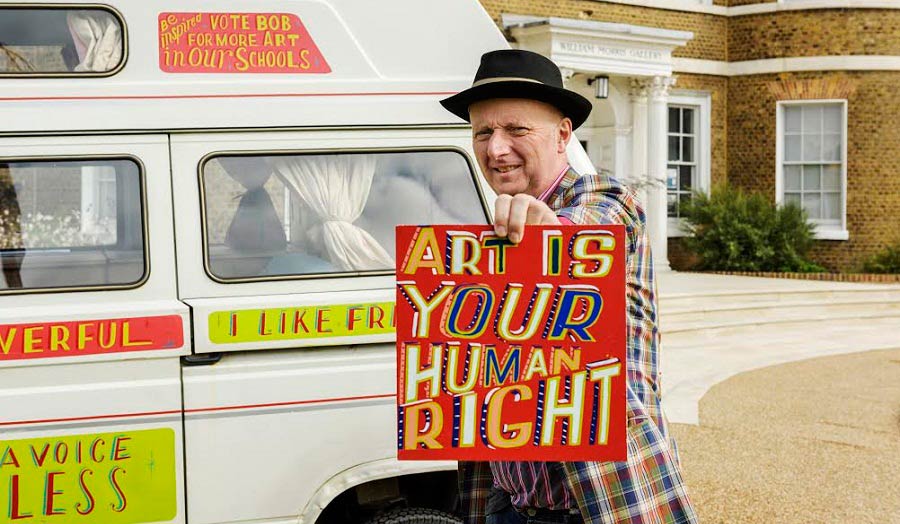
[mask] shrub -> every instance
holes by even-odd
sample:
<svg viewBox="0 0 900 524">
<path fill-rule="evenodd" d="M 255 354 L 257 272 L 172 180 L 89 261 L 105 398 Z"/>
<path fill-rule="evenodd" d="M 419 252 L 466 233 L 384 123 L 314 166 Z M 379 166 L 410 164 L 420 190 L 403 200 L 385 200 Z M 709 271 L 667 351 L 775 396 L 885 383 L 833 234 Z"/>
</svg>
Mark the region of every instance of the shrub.
<svg viewBox="0 0 900 524">
<path fill-rule="evenodd" d="M 686 247 L 697 255 L 701 261 L 698 270 L 811 272 L 824 271 L 821 267 L 807 260 L 805 256 L 813 242 L 813 227 L 807 222 L 805 212 L 797 206 L 787 205 L 779 207 L 767 197 L 758 193 L 746 193 L 739 189 L 721 185 L 713 188 L 711 195 L 695 194 L 691 200 L 682 205 L 681 214 L 691 235 L 685 241 Z"/>
<path fill-rule="evenodd" d="M 877 253 L 864 263 L 863 271 L 869 273 L 876 273 L 893 274 L 900 273 L 900 240 L 898 242 Z"/>
</svg>

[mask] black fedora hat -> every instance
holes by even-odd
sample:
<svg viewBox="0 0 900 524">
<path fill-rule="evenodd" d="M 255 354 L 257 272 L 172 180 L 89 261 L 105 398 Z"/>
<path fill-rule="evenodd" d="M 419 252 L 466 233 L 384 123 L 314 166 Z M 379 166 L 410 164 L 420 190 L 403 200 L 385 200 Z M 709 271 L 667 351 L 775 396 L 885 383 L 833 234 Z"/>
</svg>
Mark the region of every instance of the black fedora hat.
<svg viewBox="0 0 900 524">
<path fill-rule="evenodd" d="M 559 69 L 552 61 L 540 54 L 523 50 L 506 49 L 487 52 L 482 57 L 472 87 L 440 101 L 444 108 L 466 121 L 470 121 L 468 107 L 478 101 L 496 98 L 520 98 L 536 100 L 553 105 L 572 121 L 573 129 L 578 127 L 586 120 L 592 109 L 592 103 L 582 96 L 563 87 L 562 77 Z"/>
</svg>

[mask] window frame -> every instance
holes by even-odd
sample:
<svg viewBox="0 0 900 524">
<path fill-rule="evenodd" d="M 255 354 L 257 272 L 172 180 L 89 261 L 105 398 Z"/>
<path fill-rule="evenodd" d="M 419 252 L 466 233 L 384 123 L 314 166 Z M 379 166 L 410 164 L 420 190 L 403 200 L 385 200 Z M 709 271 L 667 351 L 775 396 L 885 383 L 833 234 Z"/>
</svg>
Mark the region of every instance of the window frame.
<svg viewBox="0 0 900 524">
<path fill-rule="evenodd" d="M 673 107 L 683 107 L 695 109 L 695 158 L 697 166 L 697 186 L 693 190 L 709 194 L 711 186 L 711 93 L 702 91 L 673 90 L 667 100 L 665 129 L 666 133 L 666 145 L 668 141 L 668 108 Z M 683 218 L 669 217 L 666 211 L 667 231 L 667 238 L 673 238 L 690 236 Z M 669 161 L 667 152 L 666 160 L 667 166 Z M 668 198 L 668 188 L 666 187 L 666 198 Z"/>
<path fill-rule="evenodd" d="M 110 71 L 100 72 L 36 72 L 32 73 L 22 72 L 13 73 L 0 71 L 0 78 L 25 78 L 29 79 L 44 78 L 103 78 L 112 76 L 119 73 L 125 66 L 129 58 L 129 32 L 124 16 L 115 8 L 107 4 L 91 3 L 65 4 L 55 3 L 51 4 L 31 3 L 17 3 L 0 5 L 0 11 L 7 10 L 61 10 L 65 11 L 82 10 L 101 10 L 110 13 L 119 23 L 122 33 L 122 58 L 117 66 Z"/>
<path fill-rule="evenodd" d="M 810 100 L 781 100 L 776 102 L 776 145 L 775 200 L 777 205 L 783 205 L 785 185 L 784 174 L 785 148 L 785 108 L 789 106 L 814 105 L 840 105 L 842 121 L 841 125 L 840 198 L 840 213 L 839 226 L 823 223 L 818 219 L 811 218 L 807 221 L 815 227 L 814 238 L 818 240 L 849 240 L 849 233 L 847 226 L 847 158 L 848 126 L 848 99 L 812 99 Z"/>
<path fill-rule="evenodd" d="M 151 269 L 148 205 L 147 199 L 146 176 L 146 166 L 137 156 L 126 154 L 101 155 L 59 155 L 0 157 L 0 163 L 6 164 L 18 162 L 82 162 L 98 160 L 123 160 L 132 161 L 137 166 L 138 176 L 139 199 L 141 210 L 143 265 L 144 269 L 141 277 L 133 283 L 31 288 L 9 289 L 11 288 L 0 289 L 0 296 L 32 294 L 84 292 L 91 292 L 111 290 L 129 290 L 142 287 L 149 280 Z"/>
<path fill-rule="evenodd" d="M 486 198 L 478 178 L 480 174 L 467 151 L 458 146 L 404 146 L 398 147 L 328 148 L 290 150 L 286 149 L 272 150 L 222 150 L 210 152 L 202 156 L 198 163 L 197 176 L 200 204 L 201 246 L 204 272 L 213 281 L 220 284 L 237 284 L 279 281 L 321 280 L 331 278 L 391 276 L 397 272 L 393 269 L 364 271 L 351 271 L 294 275 L 269 275 L 250 277 L 224 278 L 214 274 L 210 266 L 209 241 L 206 212 L 207 202 L 204 181 L 204 168 L 208 162 L 222 156 L 259 157 L 268 156 L 303 156 L 345 154 L 413 153 L 450 152 L 459 154 L 465 161 L 485 219 L 485 224 L 491 224 L 491 219 Z"/>
</svg>

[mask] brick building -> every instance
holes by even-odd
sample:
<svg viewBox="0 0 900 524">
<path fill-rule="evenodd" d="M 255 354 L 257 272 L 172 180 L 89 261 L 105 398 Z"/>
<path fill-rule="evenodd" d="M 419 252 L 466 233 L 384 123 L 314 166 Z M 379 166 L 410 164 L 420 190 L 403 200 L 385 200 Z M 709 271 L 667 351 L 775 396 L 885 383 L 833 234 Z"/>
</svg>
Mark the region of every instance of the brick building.
<svg viewBox="0 0 900 524">
<path fill-rule="evenodd" d="M 833 271 L 854 271 L 872 255 L 900 238 L 900 0 L 481 0 L 482 4 L 514 46 L 548 55 L 562 69 L 567 86 L 595 101 L 590 120 L 576 134 L 595 164 L 638 188 L 645 202 L 657 263 L 681 269 L 687 263 L 678 237 L 683 236 L 676 203 L 694 190 L 707 191 L 717 181 L 766 193 L 778 202 L 797 202 L 805 208 L 817 229 L 813 260 Z"/>
</svg>

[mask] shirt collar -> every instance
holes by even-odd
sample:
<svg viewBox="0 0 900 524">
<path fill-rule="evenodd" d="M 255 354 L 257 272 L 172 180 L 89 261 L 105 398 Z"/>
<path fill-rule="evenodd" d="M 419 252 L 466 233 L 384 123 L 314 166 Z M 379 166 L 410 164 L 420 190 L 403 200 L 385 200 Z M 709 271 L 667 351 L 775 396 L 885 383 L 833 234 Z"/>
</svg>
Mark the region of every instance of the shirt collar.
<svg viewBox="0 0 900 524">
<path fill-rule="evenodd" d="M 552 195 L 557 188 L 561 182 L 563 178 L 570 168 L 570 167 L 567 163 L 560 172 L 555 180 L 538 198 L 540 200 L 546 203 L 551 195 Z"/>
</svg>

